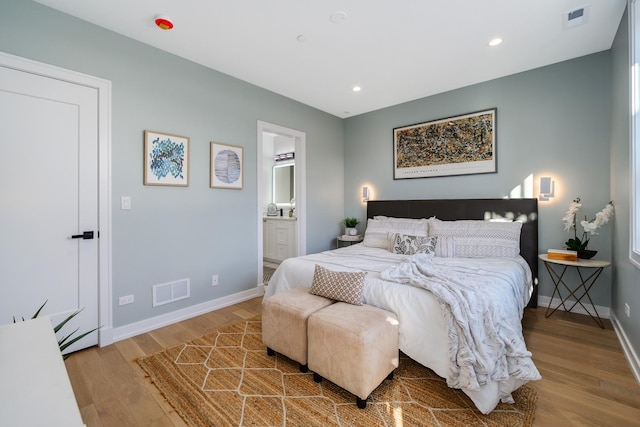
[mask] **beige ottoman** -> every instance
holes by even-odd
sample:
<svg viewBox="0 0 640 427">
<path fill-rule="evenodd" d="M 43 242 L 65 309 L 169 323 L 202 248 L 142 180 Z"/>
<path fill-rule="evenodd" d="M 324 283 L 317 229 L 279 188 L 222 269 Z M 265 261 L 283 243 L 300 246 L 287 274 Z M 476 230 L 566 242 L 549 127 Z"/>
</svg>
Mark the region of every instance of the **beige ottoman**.
<svg viewBox="0 0 640 427">
<path fill-rule="evenodd" d="M 333 300 L 310 294 L 309 289 L 297 288 L 271 296 L 263 301 L 262 322 L 262 334 L 263 342 L 267 348 L 268 355 L 272 355 L 276 352 L 280 353 L 299 363 L 301 372 L 307 372 L 307 322 L 310 315 L 320 309 L 333 304 Z"/>
<path fill-rule="evenodd" d="M 386 378 L 391 379 L 399 361 L 398 336 L 398 321 L 395 314 L 379 308 L 368 305 L 358 306 L 339 302 L 311 314 L 308 323 L 308 368 L 314 372 L 314 381 L 319 382 L 325 378 L 355 395 L 358 407 L 365 408 L 367 396 Z"/>
</svg>

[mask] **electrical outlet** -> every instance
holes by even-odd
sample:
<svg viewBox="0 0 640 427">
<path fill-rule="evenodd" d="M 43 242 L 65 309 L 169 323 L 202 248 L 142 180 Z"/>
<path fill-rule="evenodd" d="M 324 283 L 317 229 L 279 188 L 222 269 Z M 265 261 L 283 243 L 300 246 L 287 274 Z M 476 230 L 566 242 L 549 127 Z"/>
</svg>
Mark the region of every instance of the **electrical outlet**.
<svg viewBox="0 0 640 427">
<path fill-rule="evenodd" d="M 625 303 L 624 306 L 625 315 L 628 317 L 630 317 L 630 307 L 628 303 Z"/>
<path fill-rule="evenodd" d="M 216 274 L 217 275 L 212 275 L 211 280 L 211 285 L 214 286 L 218 286 L 219 282 L 218 275 Z"/>
<path fill-rule="evenodd" d="M 120 306 L 130 304 L 134 302 L 134 295 L 126 295 L 128 296 L 123 296 L 119 298 L 119 304 Z"/>
</svg>

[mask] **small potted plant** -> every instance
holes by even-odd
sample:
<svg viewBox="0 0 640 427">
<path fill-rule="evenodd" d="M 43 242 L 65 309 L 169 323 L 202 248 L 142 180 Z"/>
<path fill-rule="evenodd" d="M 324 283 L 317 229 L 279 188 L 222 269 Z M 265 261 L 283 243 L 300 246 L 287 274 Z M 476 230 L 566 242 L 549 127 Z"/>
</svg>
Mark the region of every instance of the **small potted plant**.
<svg viewBox="0 0 640 427">
<path fill-rule="evenodd" d="M 356 226 L 361 222 L 356 218 L 354 217 L 348 217 L 343 220 L 343 222 L 345 226 L 345 235 L 352 236 L 358 235 L 357 234 L 357 230 Z"/>
</svg>

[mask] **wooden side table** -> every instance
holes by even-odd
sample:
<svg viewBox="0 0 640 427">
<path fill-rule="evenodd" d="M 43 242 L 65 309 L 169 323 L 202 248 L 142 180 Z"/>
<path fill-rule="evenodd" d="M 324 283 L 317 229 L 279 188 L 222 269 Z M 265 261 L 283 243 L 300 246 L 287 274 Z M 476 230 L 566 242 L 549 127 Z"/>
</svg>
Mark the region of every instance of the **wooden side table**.
<svg viewBox="0 0 640 427">
<path fill-rule="evenodd" d="M 604 329 L 604 325 L 590 296 L 589 291 L 603 270 L 612 264 L 608 261 L 591 259 L 591 260 L 578 259 L 577 261 L 572 261 L 549 259 L 547 254 L 539 254 L 539 258 L 543 261 L 546 268 L 554 284 L 554 291 L 549 302 L 545 315 L 548 319 L 556 310 L 562 306 L 564 310 L 570 312 L 578 303 L 600 327 Z M 564 280 L 564 275 L 569 267 L 574 267 L 577 271 L 581 283 L 576 286 L 570 287 Z M 557 294 L 561 301 L 555 308 L 551 308 L 552 300 Z M 584 297 L 588 299 L 594 314 L 581 302 Z M 561 289 L 565 289 L 569 292 L 566 296 L 562 296 Z M 593 269 L 590 275 L 583 271 L 585 269 Z M 570 297 L 574 297 L 575 301 L 568 300 Z M 554 265 L 559 266 L 557 268 L 560 272 L 555 269 Z M 569 302 L 573 304 L 567 309 Z"/>
<path fill-rule="evenodd" d="M 349 238 L 345 238 L 342 236 L 338 236 L 336 239 L 336 247 L 339 248 L 345 246 L 349 246 L 363 241 L 363 237 L 362 235 L 359 235 L 355 236 L 349 236 Z"/>
</svg>

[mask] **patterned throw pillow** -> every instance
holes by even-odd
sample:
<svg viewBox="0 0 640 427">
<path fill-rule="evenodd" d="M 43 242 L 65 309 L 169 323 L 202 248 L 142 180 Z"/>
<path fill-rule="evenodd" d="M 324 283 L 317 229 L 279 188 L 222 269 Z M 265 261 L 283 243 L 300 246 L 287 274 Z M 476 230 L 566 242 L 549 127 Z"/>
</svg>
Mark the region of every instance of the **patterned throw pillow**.
<svg viewBox="0 0 640 427">
<path fill-rule="evenodd" d="M 388 250 L 396 254 L 412 255 L 422 253 L 433 256 L 435 252 L 437 240 L 437 236 L 430 237 L 407 235 L 399 233 L 389 233 L 389 245 Z"/>
<path fill-rule="evenodd" d="M 310 293 L 316 295 L 331 299 L 340 301 L 355 305 L 363 305 L 364 301 L 363 294 L 366 272 L 343 272 L 333 271 L 316 264 Z"/>
</svg>

